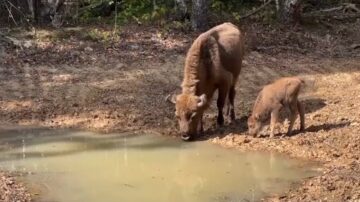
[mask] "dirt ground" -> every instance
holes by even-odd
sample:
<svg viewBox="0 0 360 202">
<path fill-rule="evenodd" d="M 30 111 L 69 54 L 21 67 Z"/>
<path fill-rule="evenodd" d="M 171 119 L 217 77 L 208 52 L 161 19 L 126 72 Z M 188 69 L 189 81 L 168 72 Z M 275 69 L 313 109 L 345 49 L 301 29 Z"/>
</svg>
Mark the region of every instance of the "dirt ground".
<svg viewBox="0 0 360 202">
<path fill-rule="evenodd" d="M 8 174 L 1 172 L 0 173 L 0 202 L 10 202 L 25 201 L 27 202 L 31 200 L 31 196 L 30 195 L 26 190 L 26 189 L 22 184 L 17 181 L 13 177 Z"/>
<path fill-rule="evenodd" d="M 360 102 L 360 49 L 355 45 L 360 43 L 360 20 L 349 25 L 339 26 L 334 30 L 303 28 L 296 28 L 289 31 L 269 26 L 246 26 L 247 34 L 247 51 L 242 72 L 237 86 L 236 109 L 237 123 L 219 128 L 215 124 L 216 114 L 214 105 L 205 113 L 206 133 L 202 140 L 241 150 L 261 150 L 285 153 L 293 157 L 320 162 L 322 166 L 321 175 L 306 180 L 299 186 L 292 188 L 290 192 L 264 199 L 268 201 L 360 201 Z M 138 130 L 169 135 L 176 135 L 176 123 L 174 119 L 174 107 L 165 101 L 165 97 L 171 93 L 178 92 L 182 77 L 184 58 L 186 52 L 196 34 L 163 31 L 159 29 L 133 26 L 123 27 L 119 35 L 108 40 L 105 36 L 110 30 L 106 28 L 97 28 L 99 35 L 97 39 L 84 34 L 93 31 L 92 27 L 74 28 L 66 28 L 58 31 L 42 29 L 35 33 L 17 32 L 13 35 L 23 39 L 31 45 L 21 48 L 6 46 L 0 50 L 0 123 L 5 124 L 36 125 L 48 127 L 70 127 L 105 132 Z M 292 75 L 299 75 L 315 80 L 314 86 L 306 90 L 301 98 L 306 108 L 306 132 L 297 133 L 291 137 L 269 139 L 268 137 L 256 138 L 246 136 L 246 120 L 256 96 L 262 86 L 277 78 Z"/>
</svg>

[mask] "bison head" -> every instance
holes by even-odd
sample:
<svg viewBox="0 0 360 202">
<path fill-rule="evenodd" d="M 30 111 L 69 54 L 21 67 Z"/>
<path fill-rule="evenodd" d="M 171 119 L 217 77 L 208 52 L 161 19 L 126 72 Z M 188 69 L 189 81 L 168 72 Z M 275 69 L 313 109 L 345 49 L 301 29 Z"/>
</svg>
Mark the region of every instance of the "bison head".
<svg viewBox="0 0 360 202">
<path fill-rule="evenodd" d="M 256 115 L 251 115 L 248 119 L 247 124 L 248 122 L 248 131 L 250 135 L 255 136 L 259 133 L 262 127 L 262 121 L 260 119 L 258 114 L 254 114 Z"/>
<path fill-rule="evenodd" d="M 204 94 L 200 96 L 193 95 L 187 94 L 181 94 L 177 96 L 171 96 L 173 97 L 169 100 L 176 105 L 175 115 L 178 121 L 181 135 L 181 138 L 186 141 L 190 140 L 192 138 L 197 134 L 200 129 L 201 120 L 203 115 L 204 109 L 207 103 L 206 95 Z"/>
</svg>

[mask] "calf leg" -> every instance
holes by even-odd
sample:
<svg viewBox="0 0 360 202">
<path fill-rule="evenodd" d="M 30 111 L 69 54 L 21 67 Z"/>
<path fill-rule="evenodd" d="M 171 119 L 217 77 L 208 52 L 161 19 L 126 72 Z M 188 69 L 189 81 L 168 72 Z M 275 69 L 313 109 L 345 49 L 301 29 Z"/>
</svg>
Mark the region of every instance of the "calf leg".
<svg viewBox="0 0 360 202">
<path fill-rule="evenodd" d="M 289 137 L 292 133 L 292 129 L 297 116 L 298 109 L 297 108 L 297 101 L 296 101 L 292 103 L 291 103 L 289 107 L 290 107 L 290 118 L 289 122 L 290 120 L 289 127 L 287 133 L 287 134 Z"/>
<path fill-rule="evenodd" d="M 299 101 L 297 101 L 297 106 L 300 117 L 300 131 L 304 131 L 305 129 L 305 110 L 303 104 Z"/>
<path fill-rule="evenodd" d="M 274 109 L 271 113 L 270 129 L 270 138 L 273 138 L 274 136 L 276 125 L 278 122 L 279 114 L 281 107 L 281 105 L 277 106 L 279 107 L 274 108 Z"/>
</svg>

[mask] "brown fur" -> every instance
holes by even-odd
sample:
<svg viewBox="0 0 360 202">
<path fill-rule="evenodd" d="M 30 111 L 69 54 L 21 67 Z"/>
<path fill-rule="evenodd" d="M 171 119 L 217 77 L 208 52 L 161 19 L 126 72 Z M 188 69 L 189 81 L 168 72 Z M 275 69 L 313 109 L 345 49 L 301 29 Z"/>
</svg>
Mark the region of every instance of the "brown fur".
<svg viewBox="0 0 360 202">
<path fill-rule="evenodd" d="M 271 130 L 270 137 L 274 137 L 274 132 L 275 126 L 278 121 L 279 115 L 279 111 L 284 107 L 289 109 L 290 113 L 290 124 L 288 130 L 287 135 L 291 135 L 294 122 L 295 122 L 298 111 L 300 115 L 300 130 L 303 131 L 305 127 L 304 116 L 304 109 L 301 103 L 298 99 L 299 94 L 304 85 L 304 81 L 302 79 L 295 77 L 286 77 L 277 80 L 271 84 L 265 86 L 259 94 L 255 102 L 252 113 L 248 120 L 249 135 L 255 135 L 259 132 L 266 121 L 271 117 L 270 126 Z"/>
<path fill-rule="evenodd" d="M 187 54 L 184 69 L 184 78 L 182 84 L 182 93 L 176 97 L 176 115 L 179 121 L 180 131 L 183 135 L 183 139 L 188 139 L 202 131 L 202 117 L 205 110 L 209 105 L 215 91 L 219 89 L 219 96 L 217 101 L 218 113 L 217 121 L 220 126 L 224 123 L 223 112 L 223 107 L 228 96 L 229 104 L 228 113 L 233 121 L 235 118 L 234 107 L 235 85 L 241 69 L 241 65 L 244 52 L 243 37 L 241 33 L 237 27 L 230 23 L 225 23 L 215 27 L 200 35 L 193 43 Z"/>
</svg>

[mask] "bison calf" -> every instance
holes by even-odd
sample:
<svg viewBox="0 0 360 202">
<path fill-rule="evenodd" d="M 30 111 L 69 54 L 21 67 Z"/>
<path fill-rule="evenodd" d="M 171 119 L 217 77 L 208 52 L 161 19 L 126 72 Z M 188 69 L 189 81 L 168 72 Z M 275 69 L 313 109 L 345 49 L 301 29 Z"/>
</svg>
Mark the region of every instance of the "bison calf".
<svg viewBox="0 0 360 202">
<path fill-rule="evenodd" d="M 233 121 L 235 118 L 234 106 L 235 90 L 235 85 L 240 73 L 242 60 L 244 51 L 243 38 L 242 34 L 236 26 L 230 23 L 225 23 L 215 27 L 200 35 L 193 43 L 187 54 L 184 69 L 184 78 L 182 84 L 182 93 L 177 96 L 173 96 L 172 102 L 176 104 L 176 110 L 175 114 L 178 120 L 183 140 L 189 140 L 203 130 L 202 123 L 203 113 L 208 107 L 215 91 L 218 90 L 218 98 L 217 102 L 218 112 L 217 122 L 220 126 L 224 123 L 223 112 L 223 108 L 228 97 L 228 113 Z"/>
<path fill-rule="evenodd" d="M 293 126 L 296 119 L 298 111 L 300 115 L 300 130 L 303 131 L 305 127 L 304 118 L 304 109 L 301 103 L 298 99 L 299 92 L 305 83 L 302 79 L 295 77 L 287 77 L 277 80 L 271 84 L 265 86 L 258 95 L 254 105 L 253 110 L 251 115 L 248 119 L 248 127 L 250 135 L 256 136 L 263 126 L 266 121 L 271 117 L 270 126 L 270 137 L 274 137 L 274 132 L 275 126 L 278 121 L 279 113 L 280 109 L 285 107 L 289 109 L 290 113 L 289 119 L 290 123 L 287 133 L 287 135 L 291 135 Z"/>
</svg>

